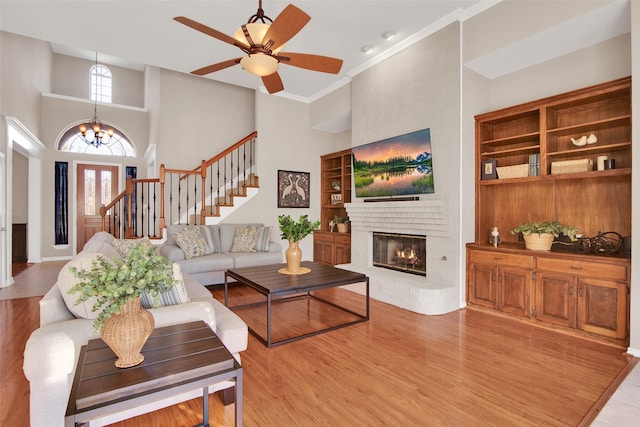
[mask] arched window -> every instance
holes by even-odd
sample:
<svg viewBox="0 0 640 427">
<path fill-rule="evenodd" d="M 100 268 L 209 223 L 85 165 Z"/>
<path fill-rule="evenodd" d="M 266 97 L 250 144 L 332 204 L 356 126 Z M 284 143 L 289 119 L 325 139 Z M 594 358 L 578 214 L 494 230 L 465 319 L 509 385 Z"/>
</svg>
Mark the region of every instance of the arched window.
<svg viewBox="0 0 640 427">
<path fill-rule="evenodd" d="M 88 129 L 85 137 L 81 133 L 78 124 L 72 126 L 64 132 L 56 145 L 57 151 L 103 155 L 129 157 L 136 157 L 136 152 L 134 147 L 124 135 L 122 131 L 110 125 L 108 127 L 114 131 L 112 137 L 105 134 L 100 143 L 96 143 L 94 134 L 89 123 L 83 123 Z"/>
<path fill-rule="evenodd" d="M 95 65 L 90 68 L 90 98 L 92 101 L 96 101 L 108 103 L 112 103 L 112 74 L 108 67 L 98 64 Z"/>
</svg>

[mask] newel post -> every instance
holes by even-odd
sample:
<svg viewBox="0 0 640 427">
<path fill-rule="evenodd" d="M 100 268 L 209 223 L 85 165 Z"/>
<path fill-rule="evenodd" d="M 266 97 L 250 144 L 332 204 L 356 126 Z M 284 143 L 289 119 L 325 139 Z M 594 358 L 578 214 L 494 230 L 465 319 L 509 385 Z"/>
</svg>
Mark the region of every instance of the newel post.
<svg viewBox="0 0 640 427">
<path fill-rule="evenodd" d="M 134 185 L 132 176 L 128 175 L 126 179 L 126 186 L 125 190 L 126 198 L 126 219 L 125 238 L 129 239 L 134 237 L 133 216 L 133 207 Z"/>
</svg>

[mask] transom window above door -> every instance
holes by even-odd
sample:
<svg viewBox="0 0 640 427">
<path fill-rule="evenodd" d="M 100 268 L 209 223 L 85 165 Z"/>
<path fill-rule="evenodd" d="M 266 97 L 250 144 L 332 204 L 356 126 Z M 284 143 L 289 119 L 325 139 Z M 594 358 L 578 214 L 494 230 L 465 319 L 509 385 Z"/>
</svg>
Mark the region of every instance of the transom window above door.
<svg viewBox="0 0 640 427">
<path fill-rule="evenodd" d="M 111 136 L 105 134 L 100 144 L 92 144 L 94 136 L 89 123 L 84 123 L 88 129 L 84 137 L 80 131 L 79 125 L 75 124 L 65 131 L 56 145 L 56 150 L 64 152 L 92 154 L 112 156 L 131 157 L 136 157 L 136 152 L 133 146 L 120 130 L 112 126 L 109 128 L 114 130 Z"/>
</svg>

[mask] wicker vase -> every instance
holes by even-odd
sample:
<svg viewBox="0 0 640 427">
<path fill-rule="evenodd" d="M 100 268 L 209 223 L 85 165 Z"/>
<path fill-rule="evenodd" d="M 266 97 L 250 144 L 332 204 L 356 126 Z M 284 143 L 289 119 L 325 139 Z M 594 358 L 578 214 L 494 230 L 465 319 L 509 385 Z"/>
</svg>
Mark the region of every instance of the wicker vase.
<svg viewBox="0 0 640 427">
<path fill-rule="evenodd" d="M 302 252 L 299 246 L 299 242 L 289 242 L 289 246 L 285 253 L 287 264 L 287 271 L 291 273 L 298 273 L 300 269 L 301 260 L 302 256 Z"/>
<path fill-rule="evenodd" d="M 102 338 L 118 357 L 115 366 L 119 368 L 125 368 L 138 365 L 144 360 L 144 356 L 140 352 L 154 328 L 155 324 L 153 316 L 145 309 L 141 307 L 141 297 L 121 305 L 121 314 L 113 315 L 104 322 L 100 332 Z"/>
<path fill-rule="evenodd" d="M 533 234 L 523 236 L 525 241 L 525 248 L 532 250 L 545 251 L 549 251 L 553 243 L 554 238 L 554 234 L 545 234 L 531 233 Z"/>
</svg>

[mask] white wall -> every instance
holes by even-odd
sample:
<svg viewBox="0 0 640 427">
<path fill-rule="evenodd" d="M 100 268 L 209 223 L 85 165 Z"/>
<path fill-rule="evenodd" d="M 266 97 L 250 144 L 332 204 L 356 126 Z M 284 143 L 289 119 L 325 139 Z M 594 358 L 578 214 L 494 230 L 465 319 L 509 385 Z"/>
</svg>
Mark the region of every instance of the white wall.
<svg viewBox="0 0 640 427">
<path fill-rule="evenodd" d="M 28 215 L 28 158 L 14 150 L 13 157 L 13 170 L 12 203 L 12 222 L 15 224 L 20 224 L 27 223 Z"/>
<path fill-rule="evenodd" d="M 148 99 L 155 101 L 149 107 L 153 117 L 151 133 L 154 137 L 150 142 L 157 145 L 157 156 L 158 164 L 164 163 L 166 167 L 182 169 L 192 169 L 200 165 L 201 161 L 208 159 L 256 130 L 254 91 L 248 89 L 214 81 L 204 78 L 161 69 L 153 87 L 160 93 Z"/>
<path fill-rule="evenodd" d="M 311 220 L 320 220 L 320 156 L 350 147 L 350 132 L 335 134 L 312 130 L 309 121 L 309 104 L 291 100 L 282 97 L 256 92 L 256 129 L 258 133 L 257 152 L 260 193 L 245 204 L 242 209 L 233 213 L 225 222 L 233 223 L 252 222 L 261 222 L 268 226 L 273 226 L 272 239 L 279 241 L 278 215 L 290 215 L 296 219 L 301 215 L 308 215 Z M 310 208 L 277 208 L 277 170 L 290 170 L 310 173 Z M 299 244 L 303 254 L 303 260 L 313 260 L 313 238 L 310 234 Z M 284 251 L 287 246 L 287 241 L 280 241 Z"/>
<path fill-rule="evenodd" d="M 90 68 L 95 65 L 95 62 L 59 54 L 55 54 L 53 58 L 53 67 L 51 93 L 86 99 L 90 99 Z M 99 62 L 109 68 L 112 74 L 112 103 L 144 108 L 144 94 L 143 90 L 144 72 L 133 70 Z"/>
</svg>

